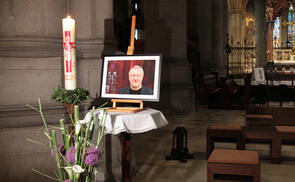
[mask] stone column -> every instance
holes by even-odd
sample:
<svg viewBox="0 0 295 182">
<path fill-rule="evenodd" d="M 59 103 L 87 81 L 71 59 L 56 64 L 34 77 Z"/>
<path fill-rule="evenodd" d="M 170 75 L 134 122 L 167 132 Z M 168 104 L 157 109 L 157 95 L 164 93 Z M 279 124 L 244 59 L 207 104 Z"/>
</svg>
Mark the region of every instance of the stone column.
<svg viewBox="0 0 295 182">
<path fill-rule="evenodd" d="M 86 1 L 74 0 L 69 0 L 69 11 L 71 15 L 76 21 L 76 43 L 77 65 L 77 75 L 79 75 L 77 79 L 77 83 L 78 87 L 86 88 L 90 91 L 91 97 L 95 98 L 99 94 L 100 90 L 100 82 L 102 61 L 101 57 L 104 53 L 110 55 L 116 53 L 116 49 L 117 43 L 114 39 L 113 24 L 113 1 L 97 0 Z"/>
<path fill-rule="evenodd" d="M 280 37 L 281 43 L 283 43 L 285 48 L 286 47 L 287 47 L 286 41 L 287 43 L 288 39 L 288 26 L 289 25 L 285 26 L 282 24 L 284 21 L 288 22 L 288 9 L 286 8 L 285 7 L 282 11 L 282 15 L 280 17 L 280 29 L 281 27 Z"/>
<path fill-rule="evenodd" d="M 0 111 L 4 110 L 10 107 L 17 111 L 26 110 L 26 104 L 34 104 L 38 102 L 38 98 L 42 98 L 42 106 L 46 103 L 57 104 L 51 101 L 51 95 L 54 89 L 63 84 L 62 61 L 63 56 L 62 39 L 62 18 L 65 17 L 66 7 L 66 1 L 55 0 L 44 2 L 37 0 L 23 2 L 15 1 L 1 1 L 0 12 L 1 21 L 0 32 L 0 64 L 2 65 L 0 78 L 1 92 Z M 14 112 L 15 116 L 22 112 Z M 15 123 L 19 123 L 19 119 L 15 119 Z M 32 118 L 30 123 L 34 122 Z"/>
<path fill-rule="evenodd" d="M 237 44 L 237 42 L 241 43 L 241 25 L 240 20 L 241 22 L 241 15 L 240 17 L 241 11 L 240 9 L 232 9 L 230 10 L 231 18 L 231 27 L 230 25 L 231 31 L 231 36 L 235 37 L 234 38 L 234 44 Z"/>
<path fill-rule="evenodd" d="M 165 0 L 155 0 L 151 1 L 145 1 L 145 29 L 146 33 L 145 42 L 145 54 L 160 53 L 163 55 L 162 69 L 161 90 L 160 102 L 156 103 L 154 107 L 161 108 L 161 110 L 168 110 L 163 112 L 177 113 L 182 114 L 189 113 L 192 109 L 194 101 L 194 90 L 192 80 L 191 66 L 187 60 L 187 26 L 186 1 L 180 0 L 169 1 Z"/>
<path fill-rule="evenodd" d="M 241 30 L 242 10 L 241 8 L 242 6 L 242 2 L 238 0 L 230 0 L 230 7 L 229 11 L 230 17 L 230 36 L 233 36 L 234 38 L 234 44 L 238 43 L 236 42 L 242 43 L 241 34 L 242 31 Z"/>
<path fill-rule="evenodd" d="M 100 58 L 102 54 L 108 54 L 116 52 L 116 43 L 118 43 L 114 40 L 113 23 L 113 1 L 97 0 L 86 1 L 74 0 L 70 1 L 70 14 L 72 14 L 76 21 L 76 41 L 77 57 L 82 58 Z"/>
<path fill-rule="evenodd" d="M 268 24 L 267 33 L 267 52 L 266 50 L 267 54 L 267 60 L 265 61 L 269 62 L 267 61 L 272 61 L 273 59 L 273 28 L 274 24 L 273 22 L 269 22 Z"/>
<path fill-rule="evenodd" d="M 242 16 L 242 1 L 238 0 L 230 0 L 229 3 L 229 12 L 230 30 L 229 34 L 231 45 L 229 46 L 234 47 L 240 46 L 243 43 L 241 33 L 243 32 L 242 29 L 241 24 L 242 26 L 241 20 L 243 19 Z M 228 55 L 229 63 L 229 67 L 230 71 L 232 74 L 239 73 L 240 71 L 239 67 L 235 66 L 239 64 L 240 64 L 240 54 L 234 53 L 235 51 L 232 50 L 232 53 Z M 233 37 L 233 41 L 232 39 Z"/>
<path fill-rule="evenodd" d="M 217 72 L 219 73 L 219 76 L 226 76 L 227 60 L 226 61 L 224 54 L 225 56 L 224 48 L 226 44 L 227 38 L 226 40 L 227 28 L 227 23 L 226 14 L 227 16 L 226 2 L 224 1 L 212 1 L 212 9 L 214 13 L 213 12 L 212 18 L 214 22 L 212 25 L 212 49 L 214 50 L 212 53 L 212 63 L 213 67 L 215 67 Z"/>
<path fill-rule="evenodd" d="M 264 0 L 256 0 L 255 3 L 255 35 L 256 53 L 256 66 L 265 66 L 266 62 L 266 38 L 265 21 L 265 8 L 266 4 Z"/>
<path fill-rule="evenodd" d="M 0 35 L 0 57 L 52 57 L 62 56 L 62 31 L 61 20 L 64 16 L 64 12 L 66 12 L 66 1 L 52 0 L 53 1 L 44 2 L 37 0 L 33 0 L 28 2 L 9 1 L 5 2 L 1 2 L 0 13 L 1 20 Z"/>
</svg>

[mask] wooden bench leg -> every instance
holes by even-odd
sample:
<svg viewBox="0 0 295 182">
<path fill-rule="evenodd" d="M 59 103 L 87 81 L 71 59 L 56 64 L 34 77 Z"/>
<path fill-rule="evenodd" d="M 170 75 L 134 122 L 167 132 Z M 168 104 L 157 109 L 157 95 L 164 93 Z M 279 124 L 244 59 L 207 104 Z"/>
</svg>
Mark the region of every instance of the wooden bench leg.
<svg viewBox="0 0 295 182">
<path fill-rule="evenodd" d="M 259 169 L 255 171 L 255 174 L 253 175 L 254 179 L 253 181 L 256 182 L 260 182 L 261 180 L 261 169 L 259 166 Z"/>
<path fill-rule="evenodd" d="M 206 144 L 207 142 L 206 151 L 206 158 L 207 160 L 210 156 L 214 148 L 214 142 L 212 142 L 210 134 L 209 135 L 207 131 L 207 137 Z"/>
<path fill-rule="evenodd" d="M 236 150 L 245 150 L 243 149 L 242 136 L 241 135 L 237 137 L 236 140 Z"/>
<path fill-rule="evenodd" d="M 214 180 L 214 174 L 210 167 L 207 167 L 207 182 L 213 182 Z"/>
<path fill-rule="evenodd" d="M 280 164 L 281 162 L 281 156 L 282 142 L 281 138 L 278 137 L 277 140 L 277 145 L 276 149 L 277 155 L 275 162 L 275 164 Z"/>
</svg>

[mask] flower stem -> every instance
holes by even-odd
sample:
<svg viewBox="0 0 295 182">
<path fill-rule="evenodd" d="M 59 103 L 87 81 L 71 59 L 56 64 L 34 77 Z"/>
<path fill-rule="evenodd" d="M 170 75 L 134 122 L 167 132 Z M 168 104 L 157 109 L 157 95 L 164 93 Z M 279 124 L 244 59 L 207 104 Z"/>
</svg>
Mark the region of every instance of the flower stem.
<svg viewBox="0 0 295 182">
<path fill-rule="evenodd" d="M 56 181 L 61 181 L 59 179 L 55 178 L 54 178 L 43 173 L 34 169 L 31 169 L 34 171 L 44 176 Z"/>
<path fill-rule="evenodd" d="M 52 130 L 52 138 L 54 150 L 54 156 L 57 164 L 58 170 L 58 174 L 60 179 L 63 181 L 64 177 L 63 172 L 61 166 L 60 159 L 59 161 L 58 149 L 56 139 L 56 135 L 55 130 Z"/>
</svg>

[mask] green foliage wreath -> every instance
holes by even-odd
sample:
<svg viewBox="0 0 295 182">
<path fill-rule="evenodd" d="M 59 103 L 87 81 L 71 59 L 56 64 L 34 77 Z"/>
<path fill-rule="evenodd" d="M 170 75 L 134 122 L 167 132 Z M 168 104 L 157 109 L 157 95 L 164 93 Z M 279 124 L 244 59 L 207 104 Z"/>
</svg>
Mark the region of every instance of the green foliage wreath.
<svg viewBox="0 0 295 182">
<path fill-rule="evenodd" d="M 89 99 L 90 93 L 88 90 L 81 88 L 77 88 L 73 90 L 69 90 L 60 88 L 60 86 L 58 86 L 58 90 L 57 88 L 53 93 L 51 97 L 51 100 L 55 100 L 56 102 L 63 103 L 76 104 L 86 100 Z"/>
</svg>

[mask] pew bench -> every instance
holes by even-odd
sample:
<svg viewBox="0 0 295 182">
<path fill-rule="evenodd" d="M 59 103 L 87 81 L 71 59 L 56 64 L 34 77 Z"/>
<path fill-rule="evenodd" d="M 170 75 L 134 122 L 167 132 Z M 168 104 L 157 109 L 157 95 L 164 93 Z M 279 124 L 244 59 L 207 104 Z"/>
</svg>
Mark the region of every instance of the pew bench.
<svg viewBox="0 0 295 182">
<path fill-rule="evenodd" d="M 239 86 L 235 83 L 233 79 L 228 79 L 230 80 L 226 80 L 226 85 L 232 93 L 236 93 L 240 87 L 241 86 Z"/>
<path fill-rule="evenodd" d="M 294 121 L 295 115 L 295 108 L 288 107 L 277 107 L 272 109 L 274 118 L 274 122 L 276 126 L 281 126 L 279 125 L 286 126 L 295 126 L 295 119 Z"/>
<path fill-rule="evenodd" d="M 247 126 L 242 126 L 241 135 L 241 149 L 244 150 L 246 149 L 246 144 L 259 144 L 268 145 L 270 146 L 269 153 L 272 165 L 273 164 L 278 164 L 279 162 L 279 157 L 277 149 L 277 131 L 275 127 L 264 126 L 259 127 Z"/>
<path fill-rule="evenodd" d="M 218 142 L 219 143 L 234 143 L 236 144 L 236 148 L 237 150 L 241 149 L 241 125 L 237 124 L 212 124 L 207 128 L 206 141 L 207 145 L 206 150 L 206 158 L 208 159 L 214 149 L 214 143 Z"/>
<path fill-rule="evenodd" d="M 280 126 L 295 126 L 295 119 L 294 121 L 295 115 L 295 108 L 287 107 L 246 107 L 246 126 L 251 125 L 261 125 Z M 273 120 L 271 119 L 273 116 Z"/>
<path fill-rule="evenodd" d="M 200 74 L 200 75 L 197 80 L 197 84 L 196 87 L 200 89 L 197 90 L 199 91 L 198 96 L 200 106 L 201 105 L 208 105 L 212 96 L 212 95 L 217 94 L 217 93 L 220 89 L 220 86 L 218 78 L 218 73 L 211 73 L 213 74 L 206 75 Z"/>
<path fill-rule="evenodd" d="M 268 114 L 246 114 L 246 124 L 244 125 L 249 126 L 273 126 L 275 125 L 273 116 Z"/>
<path fill-rule="evenodd" d="M 207 182 L 222 181 L 249 181 L 260 182 L 260 164 L 259 155 L 257 151 L 232 150 L 219 149 L 215 149 L 210 156 L 208 160 L 207 167 Z"/>
<path fill-rule="evenodd" d="M 281 163 L 281 157 L 282 149 L 282 145 L 295 145 L 295 126 L 276 126 L 277 134 L 277 152 L 278 156 L 277 159 L 278 159 L 277 163 Z"/>
<path fill-rule="evenodd" d="M 235 93 L 239 90 L 240 86 L 237 85 L 232 79 L 226 80 L 226 78 L 225 77 L 221 77 L 220 80 L 220 88 L 221 86 L 220 93 L 220 105 L 231 105 L 231 100 Z"/>
</svg>

